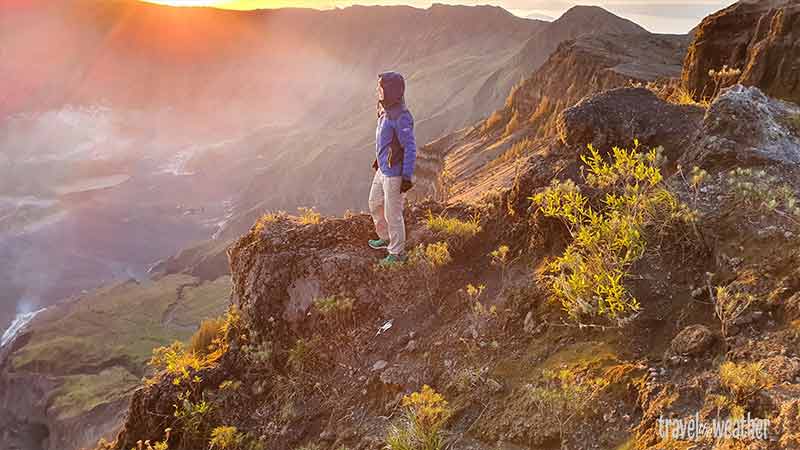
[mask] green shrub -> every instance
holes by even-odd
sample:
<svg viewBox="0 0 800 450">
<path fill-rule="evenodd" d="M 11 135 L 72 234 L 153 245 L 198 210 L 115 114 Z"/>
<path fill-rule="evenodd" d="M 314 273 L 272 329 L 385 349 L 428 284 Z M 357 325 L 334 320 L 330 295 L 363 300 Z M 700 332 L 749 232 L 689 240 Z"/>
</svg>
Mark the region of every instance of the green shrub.
<svg viewBox="0 0 800 450">
<path fill-rule="evenodd" d="M 177 427 L 181 432 L 181 447 L 187 447 L 206 440 L 213 408 L 211 403 L 202 398 L 196 401 L 192 400 L 191 392 L 187 391 L 178 395 L 177 403 L 173 406 L 175 407 L 174 416 L 177 422 Z"/>
<path fill-rule="evenodd" d="M 213 429 L 211 433 L 210 449 L 229 450 L 237 449 L 244 442 L 245 435 L 239 432 L 237 428 L 233 426 L 220 426 Z"/>
<path fill-rule="evenodd" d="M 440 241 L 435 243 L 425 245 L 421 244 L 410 252 L 409 261 L 414 265 L 423 265 L 432 270 L 442 267 L 450 263 L 452 260 L 449 250 L 448 242 Z"/>
<path fill-rule="evenodd" d="M 632 264 L 642 257 L 646 249 L 645 231 L 648 226 L 673 220 L 681 207 L 675 196 L 665 188 L 659 166 L 661 158 L 657 148 L 641 155 L 637 141 L 631 150 L 613 148 L 612 162 L 606 162 L 593 147 L 589 145 L 590 155 L 581 157 L 589 173 L 584 177 L 588 185 L 604 194 L 599 206 L 595 208 L 572 180 L 552 182 L 551 186 L 532 198 L 545 216 L 559 218 L 566 226 L 573 240 L 563 254 L 548 265 L 545 278 L 553 296 L 572 318 L 597 317 L 620 320 L 640 310 L 639 302 L 624 286 Z"/>
<path fill-rule="evenodd" d="M 421 390 L 404 397 L 402 403 L 404 414 L 399 425 L 393 425 L 390 429 L 386 439 L 386 449 L 391 450 L 442 450 L 445 443 L 443 432 L 444 426 L 451 414 L 448 404 L 444 397 L 425 384 Z"/>
</svg>

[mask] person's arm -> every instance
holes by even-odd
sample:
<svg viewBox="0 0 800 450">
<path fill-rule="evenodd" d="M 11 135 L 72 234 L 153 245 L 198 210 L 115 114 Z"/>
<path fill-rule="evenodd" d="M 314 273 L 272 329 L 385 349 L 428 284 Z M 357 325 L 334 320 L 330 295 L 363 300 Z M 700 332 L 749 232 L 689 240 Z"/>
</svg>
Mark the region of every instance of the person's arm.
<svg viewBox="0 0 800 450">
<path fill-rule="evenodd" d="M 396 132 L 400 143 L 404 151 L 403 158 L 402 177 L 406 180 L 412 180 L 415 164 L 417 148 L 414 133 L 414 123 L 413 118 L 410 113 L 406 112 L 399 117 L 396 126 Z"/>
</svg>

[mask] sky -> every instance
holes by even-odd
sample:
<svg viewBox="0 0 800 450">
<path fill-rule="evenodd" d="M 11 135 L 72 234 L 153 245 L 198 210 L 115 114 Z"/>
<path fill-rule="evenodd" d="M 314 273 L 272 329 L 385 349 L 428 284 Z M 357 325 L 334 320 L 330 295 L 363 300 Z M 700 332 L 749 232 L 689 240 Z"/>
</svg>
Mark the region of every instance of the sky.
<svg viewBox="0 0 800 450">
<path fill-rule="evenodd" d="M 478 4 L 491 4 L 500 6 L 521 17 L 544 15 L 553 18 L 559 17 L 564 11 L 577 4 L 601 6 L 616 14 L 634 21 L 652 32 L 663 33 L 687 33 L 709 14 L 732 4 L 733 0 L 584 0 L 579 2 L 564 0 L 437 0 L 438 3 L 463 4 L 473 5 Z M 368 0 L 364 1 L 318 0 L 291 1 L 287 0 L 148 0 L 152 2 L 191 6 L 202 5 L 234 9 L 274 8 L 292 6 L 324 9 L 349 6 L 354 4 L 379 5 L 404 4 L 420 7 L 428 7 L 433 2 L 418 0 Z"/>
</svg>

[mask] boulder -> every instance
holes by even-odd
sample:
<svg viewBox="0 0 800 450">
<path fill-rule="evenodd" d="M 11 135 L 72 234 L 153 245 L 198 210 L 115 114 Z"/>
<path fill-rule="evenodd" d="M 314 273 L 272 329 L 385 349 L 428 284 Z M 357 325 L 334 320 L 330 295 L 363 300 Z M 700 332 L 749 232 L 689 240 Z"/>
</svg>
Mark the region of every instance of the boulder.
<svg viewBox="0 0 800 450">
<path fill-rule="evenodd" d="M 688 356 L 693 356 L 701 354 L 708 350 L 714 342 L 714 335 L 710 329 L 703 325 L 692 325 L 685 328 L 674 337 L 671 343 L 671 351 L 677 355 Z"/>
<path fill-rule="evenodd" d="M 795 128 L 794 121 L 800 118 L 800 106 L 768 97 L 759 88 L 736 85 L 723 91 L 710 107 L 703 120 L 701 137 L 687 153 L 683 161 L 686 166 L 697 165 L 707 168 L 727 168 L 737 166 L 769 165 L 776 164 L 788 167 L 796 166 L 800 161 L 800 131 Z"/>
<path fill-rule="evenodd" d="M 567 109 L 560 115 L 557 125 L 559 136 L 563 143 L 572 149 L 591 144 L 601 151 L 606 151 L 615 146 L 630 147 L 636 138 L 644 145 L 652 147 L 663 146 L 667 157 L 674 161 L 691 142 L 702 124 L 703 111 L 701 107 L 667 103 L 659 98 L 651 91 L 645 88 L 619 88 L 585 99 L 573 107 Z"/>
<path fill-rule="evenodd" d="M 697 29 L 685 60 L 682 81 L 685 88 L 699 98 L 712 96 L 716 88 L 709 74 L 710 70 L 718 70 L 725 66 L 742 70 L 731 82 L 758 87 L 771 96 L 800 103 L 800 0 L 743 0 L 705 19 Z"/>
</svg>

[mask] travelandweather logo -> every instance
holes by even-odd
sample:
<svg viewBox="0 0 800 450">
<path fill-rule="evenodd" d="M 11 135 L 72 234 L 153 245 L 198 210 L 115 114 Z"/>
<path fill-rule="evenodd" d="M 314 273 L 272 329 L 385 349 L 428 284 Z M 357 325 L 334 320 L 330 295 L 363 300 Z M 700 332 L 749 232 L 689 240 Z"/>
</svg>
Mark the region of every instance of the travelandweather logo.
<svg viewBox="0 0 800 450">
<path fill-rule="evenodd" d="M 701 420 L 698 412 L 694 417 L 673 419 L 660 417 L 658 421 L 658 436 L 663 440 L 701 441 L 708 438 L 715 439 L 731 439 L 768 440 L 769 430 L 769 419 L 752 418 L 750 413 L 739 419 L 713 419 L 709 421 Z"/>
</svg>

